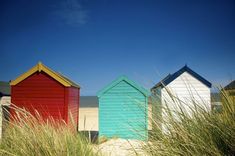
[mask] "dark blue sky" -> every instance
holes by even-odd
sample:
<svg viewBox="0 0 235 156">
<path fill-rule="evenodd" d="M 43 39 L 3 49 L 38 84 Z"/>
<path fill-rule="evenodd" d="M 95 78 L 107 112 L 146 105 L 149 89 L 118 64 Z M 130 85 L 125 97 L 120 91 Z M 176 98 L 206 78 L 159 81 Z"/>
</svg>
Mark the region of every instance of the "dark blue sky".
<svg viewBox="0 0 235 156">
<path fill-rule="evenodd" d="M 225 0 L 183 0 L 160 0 L 143 0 L 141 1 L 133 0 L 56 0 L 52 1 L 44 0 L 0 0 L 0 54 L 0 80 L 7 80 L 14 79 L 40 61 L 54 70 L 62 73 L 70 78 L 82 86 L 81 95 L 93 95 L 108 83 L 120 75 L 126 75 L 130 78 L 138 82 L 146 88 L 150 88 L 168 73 L 173 73 L 186 64 L 198 73 L 216 85 L 220 84 L 224 85 L 232 79 L 235 79 L 235 1 Z"/>
</svg>

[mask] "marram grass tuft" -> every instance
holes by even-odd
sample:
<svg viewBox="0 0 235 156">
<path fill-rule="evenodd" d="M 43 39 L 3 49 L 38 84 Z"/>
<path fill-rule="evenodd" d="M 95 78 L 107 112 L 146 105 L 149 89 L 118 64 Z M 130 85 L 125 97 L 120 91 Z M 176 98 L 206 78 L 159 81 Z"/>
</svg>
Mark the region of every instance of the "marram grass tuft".
<svg viewBox="0 0 235 156">
<path fill-rule="evenodd" d="M 36 118 L 30 114 L 19 108 L 16 109 L 17 115 L 17 121 L 11 122 L 9 124 L 5 131 L 1 140 L 0 147 L 0 155 L 5 155 L 3 156 L 9 155 L 26 156 L 56 156 L 75 156 L 79 155 L 83 156 L 91 156 L 99 154 L 94 152 L 91 145 L 87 138 L 73 130 L 64 123 L 62 122 L 58 123 L 52 120 L 48 122 L 44 121 L 38 114 Z"/>
<path fill-rule="evenodd" d="M 197 104 L 195 102 L 195 107 L 191 109 L 192 115 L 190 116 L 181 109 L 178 111 L 173 112 L 167 107 L 162 109 L 167 113 L 164 117 L 156 113 L 153 117 L 153 126 L 154 128 L 151 132 L 149 136 L 149 142 L 147 146 L 144 146 L 144 150 L 150 155 L 209 155 L 213 156 L 228 155 L 235 155 L 235 104 L 231 97 L 224 91 L 221 92 L 222 106 L 222 111 L 218 112 L 208 111 L 204 111 L 203 109 L 197 108 Z M 162 131 L 162 127 L 164 127 L 168 130 Z M 177 118 L 174 117 L 176 114 Z"/>
</svg>

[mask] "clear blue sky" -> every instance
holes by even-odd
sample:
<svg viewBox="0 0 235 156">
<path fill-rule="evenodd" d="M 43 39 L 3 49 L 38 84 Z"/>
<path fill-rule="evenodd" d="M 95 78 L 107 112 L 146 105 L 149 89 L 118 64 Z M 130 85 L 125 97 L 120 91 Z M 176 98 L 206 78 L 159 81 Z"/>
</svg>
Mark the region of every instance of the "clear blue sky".
<svg viewBox="0 0 235 156">
<path fill-rule="evenodd" d="M 235 1 L 229 0 L 176 0 L 144 0 L 140 1 L 134 0 L 33 0 L 0 0 L 0 80 L 8 81 L 15 78 L 33 66 L 40 61 L 54 70 L 62 73 L 82 86 L 81 95 L 93 95 L 112 80 L 121 75 L 126 75 L 148 89 L 152 86 L 168 73 L 173 73 L 186 64 L 208 80 L 215 84 L 226 84 L 230 80 L 235 78 Z"/>
</svg>

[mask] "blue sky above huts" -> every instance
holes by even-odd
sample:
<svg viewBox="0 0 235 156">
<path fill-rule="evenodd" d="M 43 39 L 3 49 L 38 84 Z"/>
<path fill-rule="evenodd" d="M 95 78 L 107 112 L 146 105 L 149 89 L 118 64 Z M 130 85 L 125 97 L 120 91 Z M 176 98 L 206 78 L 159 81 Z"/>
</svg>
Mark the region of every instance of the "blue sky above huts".
<svg viewBox="0 0 235 156">
<path fill-rule="evenodd" d="M 150 88 L 169 73 L 173 73 L 182 67 L 186 64 L 199 74 L 216 85 L 220 84 L 224 85 L 228 83 L 231 79 L 235 79 L 235 2 L 232 0 L 210 0 L 206 1 L 202 0 L 181 0 L 177 1 L 173 0 L 101 0 L 97 1 L 93 0 L 53 0 L 49 1 L 45 0 L 14 0 L 10 1 L 4 0 L 0 2 L 0 17 L 1 21 L 0 28 L 0 80 L 8 81 L 15 78 L 29 69 L 40 61 L 54 70 L 62 73 L 71 79 L 80 84 L 82 88 L 81 95 L 95 95 L 98 90 L 117 77 L 121 75 L 125 75 L 138 82 L 147 88 Z"/>
</svg>

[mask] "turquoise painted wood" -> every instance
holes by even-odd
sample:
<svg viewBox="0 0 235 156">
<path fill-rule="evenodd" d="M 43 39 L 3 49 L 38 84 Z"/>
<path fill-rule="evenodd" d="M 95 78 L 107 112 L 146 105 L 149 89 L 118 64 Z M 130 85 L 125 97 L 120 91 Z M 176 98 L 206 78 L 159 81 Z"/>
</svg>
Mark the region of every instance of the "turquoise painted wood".
<svg viewBox="0 0 235 156">
<path fill-rule="evenodd" d="M 124 76 L 122 76 L 114 81 L 106 87 L 99 92 L 98 91 L 99 105 L 99 135 L 104 136 L 109 138 L 114 137 L 118 137 L 128 139 L 132 139 L 147 140 L 148 136 L 147 123 L 148 125 L 148 97 L 150 94 L 149 92 Z"/>
</svg>

